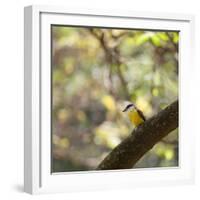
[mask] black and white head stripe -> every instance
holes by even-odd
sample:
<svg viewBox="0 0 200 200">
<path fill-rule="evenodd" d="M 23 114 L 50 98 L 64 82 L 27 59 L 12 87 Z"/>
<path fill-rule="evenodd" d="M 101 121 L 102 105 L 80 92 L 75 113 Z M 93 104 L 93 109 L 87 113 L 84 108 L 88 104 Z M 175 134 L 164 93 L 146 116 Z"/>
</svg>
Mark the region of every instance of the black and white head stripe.
<svg viewBox="0 0 200 200">
<path fill-rule="evenodd" d="M 130 108 L 134 106 L 134 104 L 128 104 L 122 112 L 125 112 Z"/>
</svg>

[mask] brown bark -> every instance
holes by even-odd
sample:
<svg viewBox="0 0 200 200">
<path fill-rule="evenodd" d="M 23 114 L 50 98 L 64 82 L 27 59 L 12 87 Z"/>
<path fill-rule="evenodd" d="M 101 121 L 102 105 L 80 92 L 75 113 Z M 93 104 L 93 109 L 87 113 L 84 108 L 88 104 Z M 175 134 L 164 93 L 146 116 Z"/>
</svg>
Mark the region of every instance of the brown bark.
<svg viewBox="0 0 200 200">
<path fill-rule="evenodd" d="M 97 168 L 97 170 L 123 169 L 132 168 L 140 158 L 154 146 L 158 142 L 164 137 L 168 135 L 172 131 L 178 127 L 178 101 L 176 101 L 153 117 L 146 121 L 138 127 L 132 131 L 132 134 L 118 145 L 117 147 L 113 149 L 111 153 L 109 153 L 107 157 L 101 162 Z"/>
</svg>

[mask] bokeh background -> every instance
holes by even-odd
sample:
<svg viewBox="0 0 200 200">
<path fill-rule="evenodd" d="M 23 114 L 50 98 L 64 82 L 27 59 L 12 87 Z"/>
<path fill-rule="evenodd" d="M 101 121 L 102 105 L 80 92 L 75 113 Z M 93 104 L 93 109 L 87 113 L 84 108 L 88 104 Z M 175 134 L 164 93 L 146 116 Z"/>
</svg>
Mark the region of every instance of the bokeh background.
<svg viewBox="0 0 200 200">
<path fill-rule="evenodd" d="M 54 25 L 51 27 L 52 51 L 52 172 L 91 170 L 95 169 L 105 156 L 125 138 L 129 135 L 134 127 L 129 122 L 126 116 L 121 112 L 128 102 L 134 102 L 143 112 L 147 119 L 155 114 L 178 98 L 178 46 L 179 36 L 178 32 L 167 31 L 135 30 L 81 27 L 71 27 Z M 133 168 L 166 167 L 178 166 L 178 129 L 176 129 L 154 146 L 152 150 L 145 154 L 141 160 Z"/>
</svg>

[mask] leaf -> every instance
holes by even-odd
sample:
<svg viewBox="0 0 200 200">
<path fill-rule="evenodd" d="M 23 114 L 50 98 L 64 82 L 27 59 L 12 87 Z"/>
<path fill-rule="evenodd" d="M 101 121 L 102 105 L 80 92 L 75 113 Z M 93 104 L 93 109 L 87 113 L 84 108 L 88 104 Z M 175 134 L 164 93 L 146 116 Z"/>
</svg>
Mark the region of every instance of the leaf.
<svg viewBox="0 0 200 200">
<path fill-rule="evenodd" d="M 169 149 L 165 150 L 165 151 L 164 155 L 166 160 L 171 160 L 174 156 L 174 151 L 172 149 Z"/>
<path fill-rule="evenodd" d="M 64 109 L 60 109 L 58 112 L 57 116 L 60 123 L 65 123 L 66 121 L 69 117 L 69 112 L 67 110 L 63 108 Z"/>
<path fill-rule="evenodd" d="M 157 34 L 155 34 L 151 37 L 152 43 L 156 46 L 161 46 L 161 40 Z"/>
<path fill-rule="evenodd" d="M 153 33 L 151 32 L 148 32 L 144 33 L 136 37 L 136 43 L 137 45 L 141 45 L 148 41 L 149 41 L 149 40 L 151 37 Z"/>
<path fill-rule="evenodd" d="M 60 139 L 59 143 L 59 147 L 67 149 L 65 148 L 68 148 L 69 144 L 69 140 L 65 137 L 61 139 Z"/>
<path fill-rule="evenodd" d="M 104 95 L 101 100 L 102 104 L 108 109 L 106 110 L 113 111 L 113 113 L 116 109 L 115 101 L 112 96 L 108 95 Z"/>
<path fill-rule="evenodd" d="M 179 39 L 179 34 L 180 33 L 176 32 L 171 33 L 173 34 L 173 41 L 174 43 L 178 43 Z"/>
<path fill-rule="evenodd" d="M 159 91 L 158 88 L 153 88 L 152 92 L 153 96 L 157 97 L 159 95 Z"/>
<path fill-rule="evenodd" d="M 169 39 L 168 35 L 164 32 L 160 32 L 158 33 L 157 34 L 158 38 L 159 37 L 164 41 L 169 41 Z"/>
</svg>

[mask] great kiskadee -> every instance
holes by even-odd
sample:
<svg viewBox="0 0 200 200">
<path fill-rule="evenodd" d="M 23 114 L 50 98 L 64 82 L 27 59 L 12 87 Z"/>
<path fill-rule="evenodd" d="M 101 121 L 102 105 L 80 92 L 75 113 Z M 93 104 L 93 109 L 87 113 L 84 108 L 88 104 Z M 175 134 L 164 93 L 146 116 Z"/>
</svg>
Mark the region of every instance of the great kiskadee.
<svg viewBox="0 0 200 200">
<path fill-rule="evenodd" d="M 144 115 L 141 110 L 140 110 L 133 104 L 128 104 L 123 111 L 124 112 L 126 112 L 128 116 L 131 123 L 136 127 L 137 127 L 141 124 L 146 120 Z"/>
</svg>

